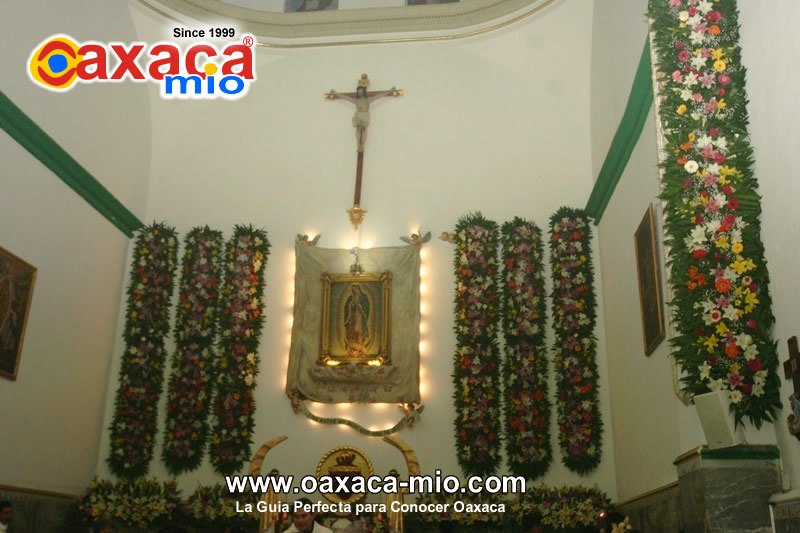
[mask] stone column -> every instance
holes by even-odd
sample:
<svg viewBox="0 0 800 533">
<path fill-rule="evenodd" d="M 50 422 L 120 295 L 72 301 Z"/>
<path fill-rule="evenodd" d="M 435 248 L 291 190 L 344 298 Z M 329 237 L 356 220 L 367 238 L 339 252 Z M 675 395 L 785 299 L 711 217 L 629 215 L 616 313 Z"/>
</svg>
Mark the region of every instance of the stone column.
<svg viewBox="0 0 800 533">
<path fill-rule="evenodd" d="M 678 472 L 680 494 L 679 502 L 683 531 L 687 533 L 703 532 L 736 533 L 768 533 L 772 532 L 769 498 L 781 490 L 781 479 L 778 447 L 770 445 L 741 445 L 735 447 L 712 449 L 704 446 L 682 455 L 675 462 Z"/>
</svg>

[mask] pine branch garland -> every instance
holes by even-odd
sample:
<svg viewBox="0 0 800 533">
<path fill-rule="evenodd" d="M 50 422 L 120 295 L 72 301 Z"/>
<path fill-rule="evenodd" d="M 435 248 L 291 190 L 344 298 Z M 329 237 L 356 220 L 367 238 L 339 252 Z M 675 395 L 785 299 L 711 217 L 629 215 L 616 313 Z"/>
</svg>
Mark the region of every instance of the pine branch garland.
<svg viewBox="0 0 800 533">
<path fill-rule="evenodd" d="M 133 479 L 146 475 L 152 455 L 157 426 L 157 407 L 163 380 L 163 368 L 166 356 L 165 339 L 169 331 L 169 308 L 177 259 L 177 238 L 174 229 L 163 224 L 155 223 L 141 229 L 136 238 L 128 288 L 128 301 L 124 332 L 125 350 L 123 354 L 113 420 L 110 429 L 111 450 L 107 461 L 112 472 L 120 478 Z"/>
<path fill-rule="evenodd" d="M 591 260 L 591 229 L 588 218 L 582 210 L 562 207 L 551 217 L 550 226 L 551 265 L 553 280 L 553 312 L 556 341 L 554 361 L 557 379 L 559 439 L 563 462 L 567 468 L 583 475 L 596 468 L 601 461 L 602 423 L 598 400 L 598 376 L 596 360 L 596 339 L 594 335 L 596 319 L 593 270 Z"/>
<path fill-rule="evenodd" d="M 454 359 L 454 374 L 456 418 L 455 424 L 458 461 L 466 475 L 487 475 L 495 472 L 500 463 L 501 431 L 500 388 L 499 390 L 500 364 L 497 341 L 499 302 L 497 254 L 498 250 L 498 228 L 495 222 L 487 220 L 479 213 L 461 218 L 456 228 L 455 272 L 456 282 L 455 311 L 455 328 L 457 347 Z"/>
<path fill-rule="evenodd" d="M 503 364 L 506 449 L 510 469 L 513 474 L 535 479 L 545 474 L 552 459 L 552 450 L 550 442 L 550 404 L 548 390 L 548 365 L 545 335 L 546 321 L 546 298 L 543 269 L 543 247 L 541 231 L 535 223 L 515 217 L 513 221 L 505 223 L 502 228 L 503 260 L 502 284 L 503 300 L 503 328 L 505 340 L 505 360 Z"/>
</svg>

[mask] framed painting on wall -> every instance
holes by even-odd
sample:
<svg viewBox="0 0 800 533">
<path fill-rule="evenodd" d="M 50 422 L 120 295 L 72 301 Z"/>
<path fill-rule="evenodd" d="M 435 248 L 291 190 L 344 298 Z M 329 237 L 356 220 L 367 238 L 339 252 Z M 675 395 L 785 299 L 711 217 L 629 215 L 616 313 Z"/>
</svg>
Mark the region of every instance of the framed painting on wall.
<svg viewBox="0 0 800 533">
<path fill-rule="evenodd" d="M 392 275 L 389 271 L 375 274 L 332 274 L 326 273 L 322 275 L 323 290 L 320 362 L 325 365 L 336 365 L 340 363 L 361 363 L 376 366 L 390 364 L 390 327 L 391 285 Z"/>
<path fill-rule="evenodd" d="M 658 259 L 653 205 L 651 202 L 646 212 L 634 235 L 635 253 L 637 269 L 642 323 L 645 354 L 649 356 L 665 337 L 665 327 L 661 288 L 661 278 Z"/>
<path fill-rule="evenodd" d="M 0 246 L 0 376 L 12 379 L 16 379 L 24 337 L 37 269 L 31 265 Z"/>
</svg>

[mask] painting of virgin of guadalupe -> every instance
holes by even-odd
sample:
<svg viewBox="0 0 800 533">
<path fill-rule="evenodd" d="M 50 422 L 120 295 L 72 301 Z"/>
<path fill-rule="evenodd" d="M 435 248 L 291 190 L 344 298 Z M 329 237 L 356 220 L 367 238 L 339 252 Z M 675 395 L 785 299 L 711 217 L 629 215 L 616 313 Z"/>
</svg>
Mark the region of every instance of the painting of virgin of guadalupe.
<svg viewBox="0 0 800 533">
<path fill-rule="evenodd" d="M 322 328 L 320 362 L 327 365 L 336 365 L 342 363 L 359 363 L 375 365 L 387 364 L 389 360 L 391 272 L 384 272 L 379 274 L 339 275 L 323 273 L 322 279 L 323 285 Z"/>
</svg>

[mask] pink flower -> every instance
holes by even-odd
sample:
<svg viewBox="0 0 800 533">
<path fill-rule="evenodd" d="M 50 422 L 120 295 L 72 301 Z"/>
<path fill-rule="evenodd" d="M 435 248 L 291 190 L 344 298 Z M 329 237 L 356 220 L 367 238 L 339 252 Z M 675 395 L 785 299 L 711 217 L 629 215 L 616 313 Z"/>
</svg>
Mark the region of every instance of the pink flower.
<svg viewBox="0 0 800 533">
<path fill-rule="evenodd" d="M 679 41 L 675 43 L 675 48 L 678 49 L 683 49 L 684 45 L 682 42 Z"/>
<path fill-rule="evenodd" d="M 730 214 L 726 214 L 723 220 L 723 223 L 730 228 L 734 227 L 735 221 L 735 215 L 728 213 Z"/>
<path fill-rule="evenodd" d="M 724 96 L 726 94 L 726 90 L 722 88 L 720 88 L 717 92 L 718 96 Z"/>
<path fill-rule="evenodd" d="M 710 144 L 705 146 L 701 152 L 702 157 L 705 159 L 710 159 L 712 158 L 714 153 L 713 147 L 714 146 Z"/>
<path fill-rule="evenodd" d="M 688 14 L 691 16 L 693 16 L 697 14 L 697 8 L 693 6 L 689 6 L 691 7 L 688 7 Z"/>
<path fill-rule="evenodd" d="M 718 130 L 715 128 L 711 128 L 709 131 L 710 135 L 712 136 L 716 136 L 718 134 Z"/>
<path fill-rule="evenodd" d="M 712 112 L 716 110 L 718 106 L 716 98 L 712 98 L 710 101 L 705 104 L 704 109 L 707 112 Z"/>
<path fill-rule="evenodd" d="M 738 373 L 729 373 L 727 381 L 733 389 L 737 387 L 742 383 L 743 379 Z"/>
<path fill-rule="evenodd" d="M 703 97 L 702 94 L 698 93 L 694 93 L 692 97 L 695 102 L 701 102 L 703 101 Z"/>
<path fill-rule="evenodd" d="M 710 187 L 712 185 L 716 182 L 718 177 L 715 174 L 711 173 L 707 173 L 705 177 L 705 181 L 704 182 L 706 187 Z"/>
<path fill-rule="evenodd" d="M 731 78 L 729 75 L 725 74 L 718 74 L 717 76 L 717 80 L 719 84 L 723 86 L 727 86 L 731 82 Z"/>
<path fill-rule="evenodd" d="M 714 83 L 714 78 L 712 74 L 705 74 L 699 78 L 699 80 L 701 84 L 704 88 L 710 88 Z"/>
<path fill-rule="evenodd" d="M 715 213 L 719 210 L 719 206 L 716 201 L 712 198 L 708 202 L 705 207 L 705 210 L 708 212 Z"/>
<path fill-rule="evenodd" d="M 720 153 L 719 152 L 715 152 L 714 157 L 714 161 L 718 164 L 722 164 L 726 161 L 726 157 Z"/>
<path fill-rule="evenodd" d="M 681 50 L 678 55 L 678 60 L 682 62 L 683 62 L 687 61 L 690 57 L 691 55 L 689 51 L 687 50 Z"/>
<path fill-rule="evenodd" d="M 683 82 L 683 77 L 680 71 L 679 70 L 675 70 L 672 74 L 672 78 L 674 82 L 679 83 Z"/>
<path fill-rule="evenodd" d="M 712 56 L 712 50 L 709 48 L 705 47 L 700 50 L 700 56 L 706 58 L 708 58 Z"/>
<path fill-rule="evenodd" d="M 682 4 L 681 0 L 670 0 L 670 5 L 674 7 L 678 7 L 682 5 Z"/>
</svg>

